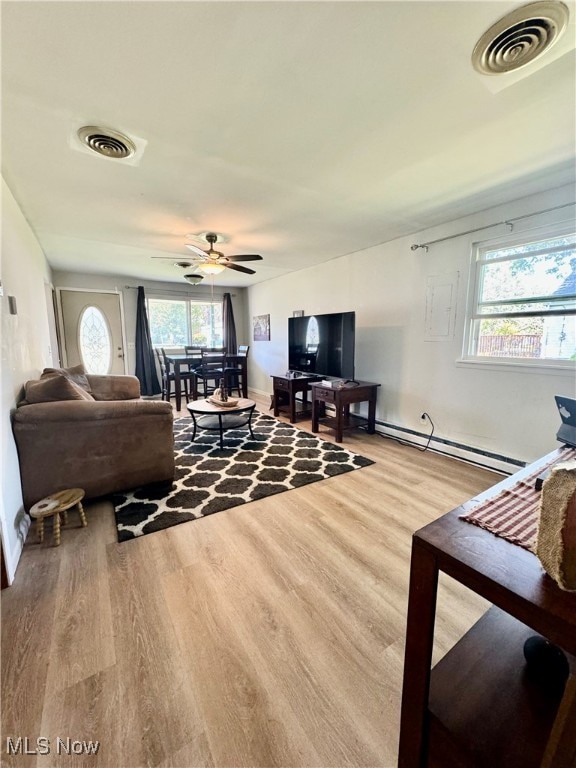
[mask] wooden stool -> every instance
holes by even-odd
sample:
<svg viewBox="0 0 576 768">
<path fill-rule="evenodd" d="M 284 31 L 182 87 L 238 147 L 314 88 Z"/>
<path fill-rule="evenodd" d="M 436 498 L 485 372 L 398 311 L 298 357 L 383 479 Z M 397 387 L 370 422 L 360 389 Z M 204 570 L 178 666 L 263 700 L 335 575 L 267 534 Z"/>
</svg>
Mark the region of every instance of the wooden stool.
<svg viewBox="0 0 576 768">
<path fill-rule="evenodd" d="M 54 493 L 38 502 L 31 508 L 29 513 L 32 518 L 37 520 L 38 536 L 39 542 L 43 542 L 44 536 L 44 518 L 53 516 L 54 520 L 53 525 L 53 531 L 55 546 L 60 546 L 60 513 L 62 513 L 64 525 L 67 523 L 67 510 L 76 505 L 78 509 L 82 527 L 87 527 L 87 521 L 81 501 L 85 494 L 84 490 L 79 488 L 73 488 Z"/>
</svg>

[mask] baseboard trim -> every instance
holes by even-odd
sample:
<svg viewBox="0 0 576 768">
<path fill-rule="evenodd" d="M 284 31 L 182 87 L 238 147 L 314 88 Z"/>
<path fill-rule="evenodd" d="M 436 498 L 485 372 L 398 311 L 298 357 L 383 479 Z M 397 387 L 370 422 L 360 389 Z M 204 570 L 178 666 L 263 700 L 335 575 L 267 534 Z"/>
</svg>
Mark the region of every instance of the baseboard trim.
<svg viewBox="0 0 576 768">
<path fill-rule="evenodd" d="M 31 523 L 31 519 L 24 512 L 22 508 L 15 522 L 18 533 L 14 547 L 12 550 L 5 546 L 6 540 L 4 536 L 2 544 L 4 551 L 5 561 L 4 563 L 6 571 L 8 586 L 10 586 L 14 583 L 16 572 L 23 550 L 24 545 Z"/>
</svg>

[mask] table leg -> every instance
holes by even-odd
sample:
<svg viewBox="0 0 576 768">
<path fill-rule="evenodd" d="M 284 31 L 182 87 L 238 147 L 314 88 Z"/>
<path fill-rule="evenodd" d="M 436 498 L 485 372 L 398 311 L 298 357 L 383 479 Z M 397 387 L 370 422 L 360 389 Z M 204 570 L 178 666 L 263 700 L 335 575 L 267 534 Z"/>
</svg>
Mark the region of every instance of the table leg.
<svg viewBox="0 0 576 768">
<path fill-rule="evenodd" d="M 289 419 L 291 424 L 295 423 L 296 419 L 296 394 L 292 388 L 289 395 Z"/>
<path fill-rule="evenodd" d="M 311 428 L 313 434 L 318 432 L 319 421 L 320 403 L 312 394 L 312 405 Z"/>
<path fill-rule="evenodd" d="M 255 439 L 255 436 L 253 432 L 251 422 L 255 406 L 253 407 L 252 407 L 249 414 L 248 425 L 249 431 L 252 439 Z"/>
<path fill-rule="evenodd" d="M 241 377 L 242 375 L 242 394 L 243 398 L 248 399 L 247 374 L 247 362 L 243 361 L 241 364 L 242 372 Z"/>
<path fill-rule="evenodd" d="M 273 395 L 274 417 L 278 417 L 279 415 L 279 405 L 280 397 L 279 390 L 275 389 L 273 389 Z"/>
<path fill-rule="evenodd" d="M 81 521 L 82 527 L 86 527 L 87 525 L 87 520 L 83 507 L 82 503 L 79 501 L 77 505 L 78 509 L 79 516 Z"/>
<path fill-rule="evenodd" d="M 37 520 L 37 526 L 38 540 L 41 544 L 42 543 L 44 539 L 44 520 L 41 516 Z"/>
<path fill-rule="evenodd" d="M 343 439 L 343 422 L 345 407 L 336 402 L 336 430 L 335 443 L 341 443 Z"/>
<path fill-rule="evenodd" d="M 376 401 L 376 397 L 375 395 L 369 398 L 368 417 L 367 434 L 374 434 L 375 432 Z"/>
<path fill-rule="evenodd" d="M 438 567 L 436 559 L 433 554 L 413 539 L 411 566 L 402 698 L 398 768 L 423 768 L 427 763 L 427 741 L 426 737 L 431 663 L 433 649 L 438 577 Z"/>
<path fill-rule="evenodd" d="M 61 536 L 60 531 L 60 515 L 57 511 L 53 516 L 53 532 L 55 545 L 58 546 L 60 545 Z"/>
<path fill-rule="evenodd" d="M 223 428 L 222 415 L 218 413 L 219 424 L 220 444 L 220 448 L 222 451 L 224 447 L 223 444 Z"/>
<path fill-rule="evenodd" d="M 174 379 L 175 386 L 176 406 L 176 410 L 180 412 L 181 404 L 181 381 L 180 362 L 175 360 L 174 365 L 175 381 Z"/>
</svg>

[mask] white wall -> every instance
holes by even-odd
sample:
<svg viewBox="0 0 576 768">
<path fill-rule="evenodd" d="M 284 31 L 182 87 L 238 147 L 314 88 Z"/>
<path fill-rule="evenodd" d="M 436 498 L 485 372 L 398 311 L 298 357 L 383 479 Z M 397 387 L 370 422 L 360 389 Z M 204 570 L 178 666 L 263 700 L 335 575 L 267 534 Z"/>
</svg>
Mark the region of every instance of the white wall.
<svg viewBox="0 0 576 768">
<path fill-rule="evenodd" d="M 461 364 L 466 301 L 473 243 L 507 234 L 507 227 L 503 225 L 443 242 L 424 250 L 412 251 L 409 246 L 574 201 L 574 188 L 570 186 L 527 198 L 347 256 L 310 269 L 262 283 L 248 289 L 248 316 L 271 314 L 271 341 L 251 341 L 251 385 L 260 392 L 271 392 L 270 374 L 283 374 L 287 368 L 287 318 L 297 309 L 309 314 L 355 310 L 356 314 L 356 378 L 380 383 L 376 419 L 422 433 L 421 412 L 428 412 L 435 424 L 437 436 L 484 451 L 503 455 L 519 461 L 531 461 L 558 446 L 555 436 L 559 423 L 553 397 L 556 393 L 575 397 L 574 371 L 566 372 Z M 446 341 L 426 341 L 425 334 L 426 287 L 429 276 L 460 273 L 454 335 Z M 513 226 L 516 233 L 553 221 L 574 220 L 573 207 L 519 221 Z"/>
<path fill-rule="evenodd" d="M 127 373 L 134 374 L 135 368 L 135 346 L 137 295 L 136 287 L 142 284 L 147 298 L 153 297 L 171 299 L 192 297 L 207 301 L 213 296 L 211 286 L 207 285 L 192 286 L 183 280 L 182 284 L 157 282 L 141 280 L 139 281 L 117 275 L 107 276 L 66 272 L 54 270 L 53 279 L 56 288 L 74 288 L 116 290 L 122 294 L 127 348 L 126 353 Z M 246 290 L 242 288 L 234 288 L 220 287 L 215 284 L 213 294 L 216 299 L 221 299 L 224 292 L 229 292 L 231 296 L 237 335 L 238 344 L 249 343 L 246 322 Z"/>
<path fill-rule="evenodd" d="M 44 367 L 52 365 L 46 294 L 46 286 L 51 280 L 51 274 L 43 253 L 12 194 L 2 178 L 2 244 L 0 272 L 4 294 L 0 300 L 1 312 L 1 401 L 2 405 L 1 436 L 2 453 L 1 458 L 0 523 L 9 581 L 12 581 L 29 523 L 23 508 L 17 453 L 11 426 L 11 414 L 21 394 L 23 384 L 29 379 L 37 378 Z M 16 298 L 17 314 L 13 315 L 9 312 L 8 295 Z"/>
</svg>

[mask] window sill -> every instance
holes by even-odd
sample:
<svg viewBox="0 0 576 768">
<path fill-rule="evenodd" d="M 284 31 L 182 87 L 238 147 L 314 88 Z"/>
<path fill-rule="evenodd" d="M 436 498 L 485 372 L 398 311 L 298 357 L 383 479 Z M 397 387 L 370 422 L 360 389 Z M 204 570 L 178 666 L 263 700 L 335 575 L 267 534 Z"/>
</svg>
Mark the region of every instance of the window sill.
<svg viewBox="0 0 576 768">
<path fill-rule="evenodd" d="M 456 361 L 456 367 L 483 369 L 494 371 L 512 372 L 516 373 L 521 372 L 536 374 L 563 376 L 569 376 L 574 377 L 576 373 L 576 364 L 571 361 L 564 363 L 507 359 L 498 360 L 493 358 L 479 359 L 481 358 L 461 358 Z"/>
</svg>

